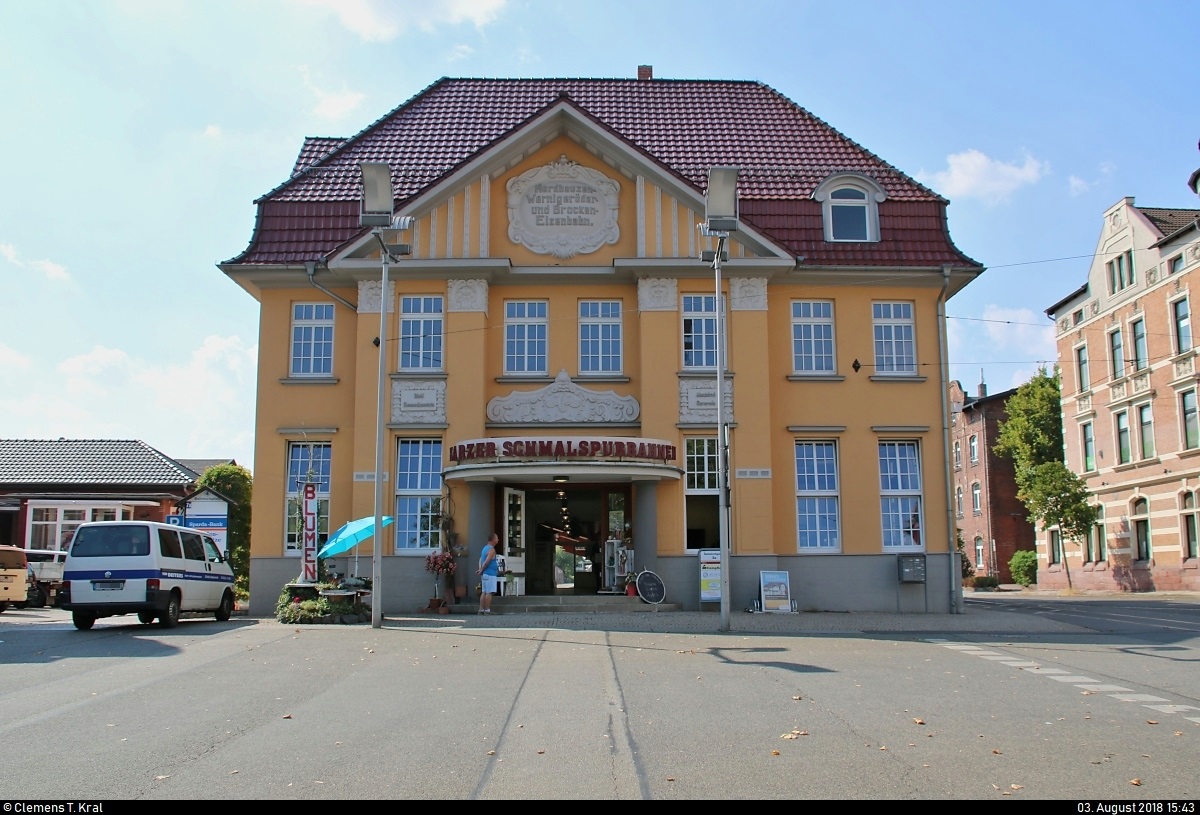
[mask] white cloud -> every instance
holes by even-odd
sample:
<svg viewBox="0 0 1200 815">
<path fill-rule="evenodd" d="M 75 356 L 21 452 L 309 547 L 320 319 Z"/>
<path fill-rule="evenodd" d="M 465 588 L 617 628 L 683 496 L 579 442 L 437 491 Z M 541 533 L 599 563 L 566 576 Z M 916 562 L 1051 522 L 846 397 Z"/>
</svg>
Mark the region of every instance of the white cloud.
<svg viewBox="0 0 1200 815">
<path fill-rule="evenodd" d="M 931 173 L 922 171 L 916 175 L 917 179 L 930 186 L 949 198 L 978 198 L 989 204 L 1001 203 L 1020 187 L 1035 183 L 1050 172 L 1048 162 L 1041 162 L 1026 154 L 1023 163 L 1007 163 L 995 160 L 975 148 L 947 156 L 947 170 Z"/>
<path fill-rule="evenodd" d="M 474 53 L 474 49 L 470 46 L 466 44 L 460 44 L 455 46 L 447 57 L 448 61 L 456 61 L 470 57 Z"/>
<path fill-rule="evenodd" d="M 27 356 L 7 345 L 0 343 L 0 370 L 10 371 L 14 369 L 29 369 L 32 364 L 32 360 Z"/>
<path fill-rule="evenodd" d="M 210 124 L 203 130 L 203 137 L 211 139 L 219 139 L 222 135 L 222 131 L 219 126 Z"/>
<path fill-rule="evenodd" d="M 428 32 L 444 25 L 472 24 L 477 27 L 483 27 L 494 20 L 506 4 L 508 0 L 445 0 L 421 3 L 397 3 L 390 0 L 291 0 L 298 4 L 322 9 L 335 15 L 342 26 L 357 35 L 365 42 L 389 42 L 411 27 Z"/>
<path fill-rule="evenodd" d="M 990 304 L 984 307 L 982 316 L 989 341 L 994 349 L 1010 351 L 1019 359 L 1055 361 L 1057 354 L 1054 326 L 1045 316 L 1026 308 L 1013 308 Z"/>
<path fill-rule="evenodd" d="M 303 85 L 317 97 L 317 101 L 312 110 L 315 115 L 328 120 L 338 120 L 357 108 L 365 97 L 363 93 L 344 89 L 339 92 L 329 91 L 318 86 L 312 79 L 308 66 L 302 65 L 297 67 L 303 79 Z"/>
<path fill-rule="evenodd" d="M 100 346 L 51 366 L 26 366 L 13 387 L 0 396 L 0 415 L 6 416 L 6 436 L 21 438 L 84 438 L 139 439 L 173 457 L 230 457 L 252 467 L 257 349 L 234 337 L 208 336 L 189 354 L 167 363 L 152 362 L 119 349 Z M 5 367 L 11 350 L 0 345 L 0 367 Z"/>
<path fill-rule="evenodd" d="M 19 268 L 31 269 L 40 273 L 49 280 L 56 280 L 69 281 L 71 278 L 65 266 L 46 259 L 30 261 L 26 261 L 21 258 L 15 246 L 11 244 L 0 244 L 0 255 L 10 264 Z"/>
<path fill-rule="evenodd" d="M 1093 186 L 1088 182 L 1082 179 L 1077 176 L 1071 175 L 1068 180 L 1069 189 L 1071 196 L 1077 196 L 1086 192 Z"/>
</svg>

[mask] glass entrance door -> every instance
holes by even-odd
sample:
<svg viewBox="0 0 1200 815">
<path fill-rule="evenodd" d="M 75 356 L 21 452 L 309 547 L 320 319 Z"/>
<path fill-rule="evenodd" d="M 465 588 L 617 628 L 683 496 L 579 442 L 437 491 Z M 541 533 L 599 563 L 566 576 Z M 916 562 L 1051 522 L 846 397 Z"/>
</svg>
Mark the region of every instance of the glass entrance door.
<svg viewBox="0 0 1200 815">
<path fill-rule="evenodd" d="M 502 579 L 501 594 L 524 594 L 526 590 L 526 560 L 527 548 L 526 497 L 524 491 L 505 487 L 504 492 L 505 521 L 503 549 L 502 553 L 507 573 L 513 576 L 511 582 L 506 575 Z"/>
</svg>

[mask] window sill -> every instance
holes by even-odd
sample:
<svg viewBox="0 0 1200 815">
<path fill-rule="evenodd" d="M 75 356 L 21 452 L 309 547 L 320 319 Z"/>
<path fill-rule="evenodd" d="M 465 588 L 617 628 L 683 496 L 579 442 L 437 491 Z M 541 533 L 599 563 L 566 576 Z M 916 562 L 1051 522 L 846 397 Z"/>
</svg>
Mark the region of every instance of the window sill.
<svg viewBox="0 0 1200 815">
<path fill-rule="evenodd" d="M 496 377 L 495 381 L 498 383 L 518 383 L 541 382 L 549 383 L 554 380 L 547 374 L 541 373 L 532 373 L 530 374 L 506 374 Z"/>
<path fill-rule="evenodd" d="M 1181 568 L 1185 570 L 1198 570 L 1198 563 L 1197 558 L 1186 558 L 1181 565 Z"/>
<path fill-rule="evenodd" d="M 619 383 L 623 384 L 631 381 L 630 377 L 615 373 L 582 373 L 570 378 L 574 382 L 584 382 Z"/>
<path fill-rule="evenodd" d="M 389 375 L 393 378 L 416 379 L 447 379 L 447 374 L 444 370 L 421 369 L 402 369 Z"/>
<path fill-rule="evenodd" d="M 319 377 L 285 377 L 278 380 L 280 384 L 287 385 L 335 385 L 339 383 L 340 379 L 336 377 L 328 376 L 323 376 Z"/>
<path fill-rule="evenodd" d="M 828 373 L 793 373 L 787 376 L 787 381 L 820 381 L 839 382 L 844 381 L 846 376 Z"/>
<path fill-rule="evenodd" d="M 869 376 L 869 380 L 873 382 L 893 382 L 916 383 L 923 383 L 927 381 L 928 377 L 913 374 L 887 375 L 876 374 Z"/>
<path fill-rule="evenodd" d="M 1149 560 L 1135 560 L 1131 562 L 1131 569 L 1139 571 L 1149 571 L 1155 566 L 1153 558 Z"/>
</svg>

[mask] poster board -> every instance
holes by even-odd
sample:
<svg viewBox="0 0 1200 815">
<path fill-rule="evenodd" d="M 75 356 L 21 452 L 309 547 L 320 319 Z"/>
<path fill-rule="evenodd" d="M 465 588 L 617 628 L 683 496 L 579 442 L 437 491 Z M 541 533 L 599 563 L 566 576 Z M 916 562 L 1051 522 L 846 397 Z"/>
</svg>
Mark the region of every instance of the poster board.
<svg viewBox="0 0 1200 815">
<path fill-rule="evenodd" d="M 700 603 L 721 602 L 721 551 L 717 549 L 700 549 L 698 553 L 700 588 Z"/>
<path fill-rule="evenodd" d="M 790 590 L 789 573 L 785 571 L 760 571 L 760 597 L 762 612 L 792 613 L 792 604 Z"/>
</svg>

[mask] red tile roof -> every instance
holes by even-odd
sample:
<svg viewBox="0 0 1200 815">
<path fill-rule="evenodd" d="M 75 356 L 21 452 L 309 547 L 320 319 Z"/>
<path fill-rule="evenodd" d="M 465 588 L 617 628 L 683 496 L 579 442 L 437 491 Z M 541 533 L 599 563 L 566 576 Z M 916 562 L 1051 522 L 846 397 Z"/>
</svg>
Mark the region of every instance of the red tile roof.
<svg viewBox="0 0 1200 815">
<path fill-rule="evenodd" d="M 738 165 L 743 219 L 794 254 L 807 256 L 809 265 L 980 265 L 956 250 L 944 223 L 946 201 L 765 84 L 750 81 L 597 79 L 460 79 L 442 78 L 350 139 L 307 138 L 290 178 L 258 200 L 259 214 L 251 245 L 228 264 L 297 263 L 331 254 L 340 244 L 358 234 L 358 203 L 361 192 L 360 161 L 390 163 L 398 207 L 558 102 L 564 101 L 673 174 L 702 191 L 711 165 Z M 815 188 L 832 173 L 853 171 L 872 177 L 888 194 L 881 208 L 882 242 L 873 244 L 828 244 L 823 241 L 819 204 L 810 198 Z"/>
</svg>

